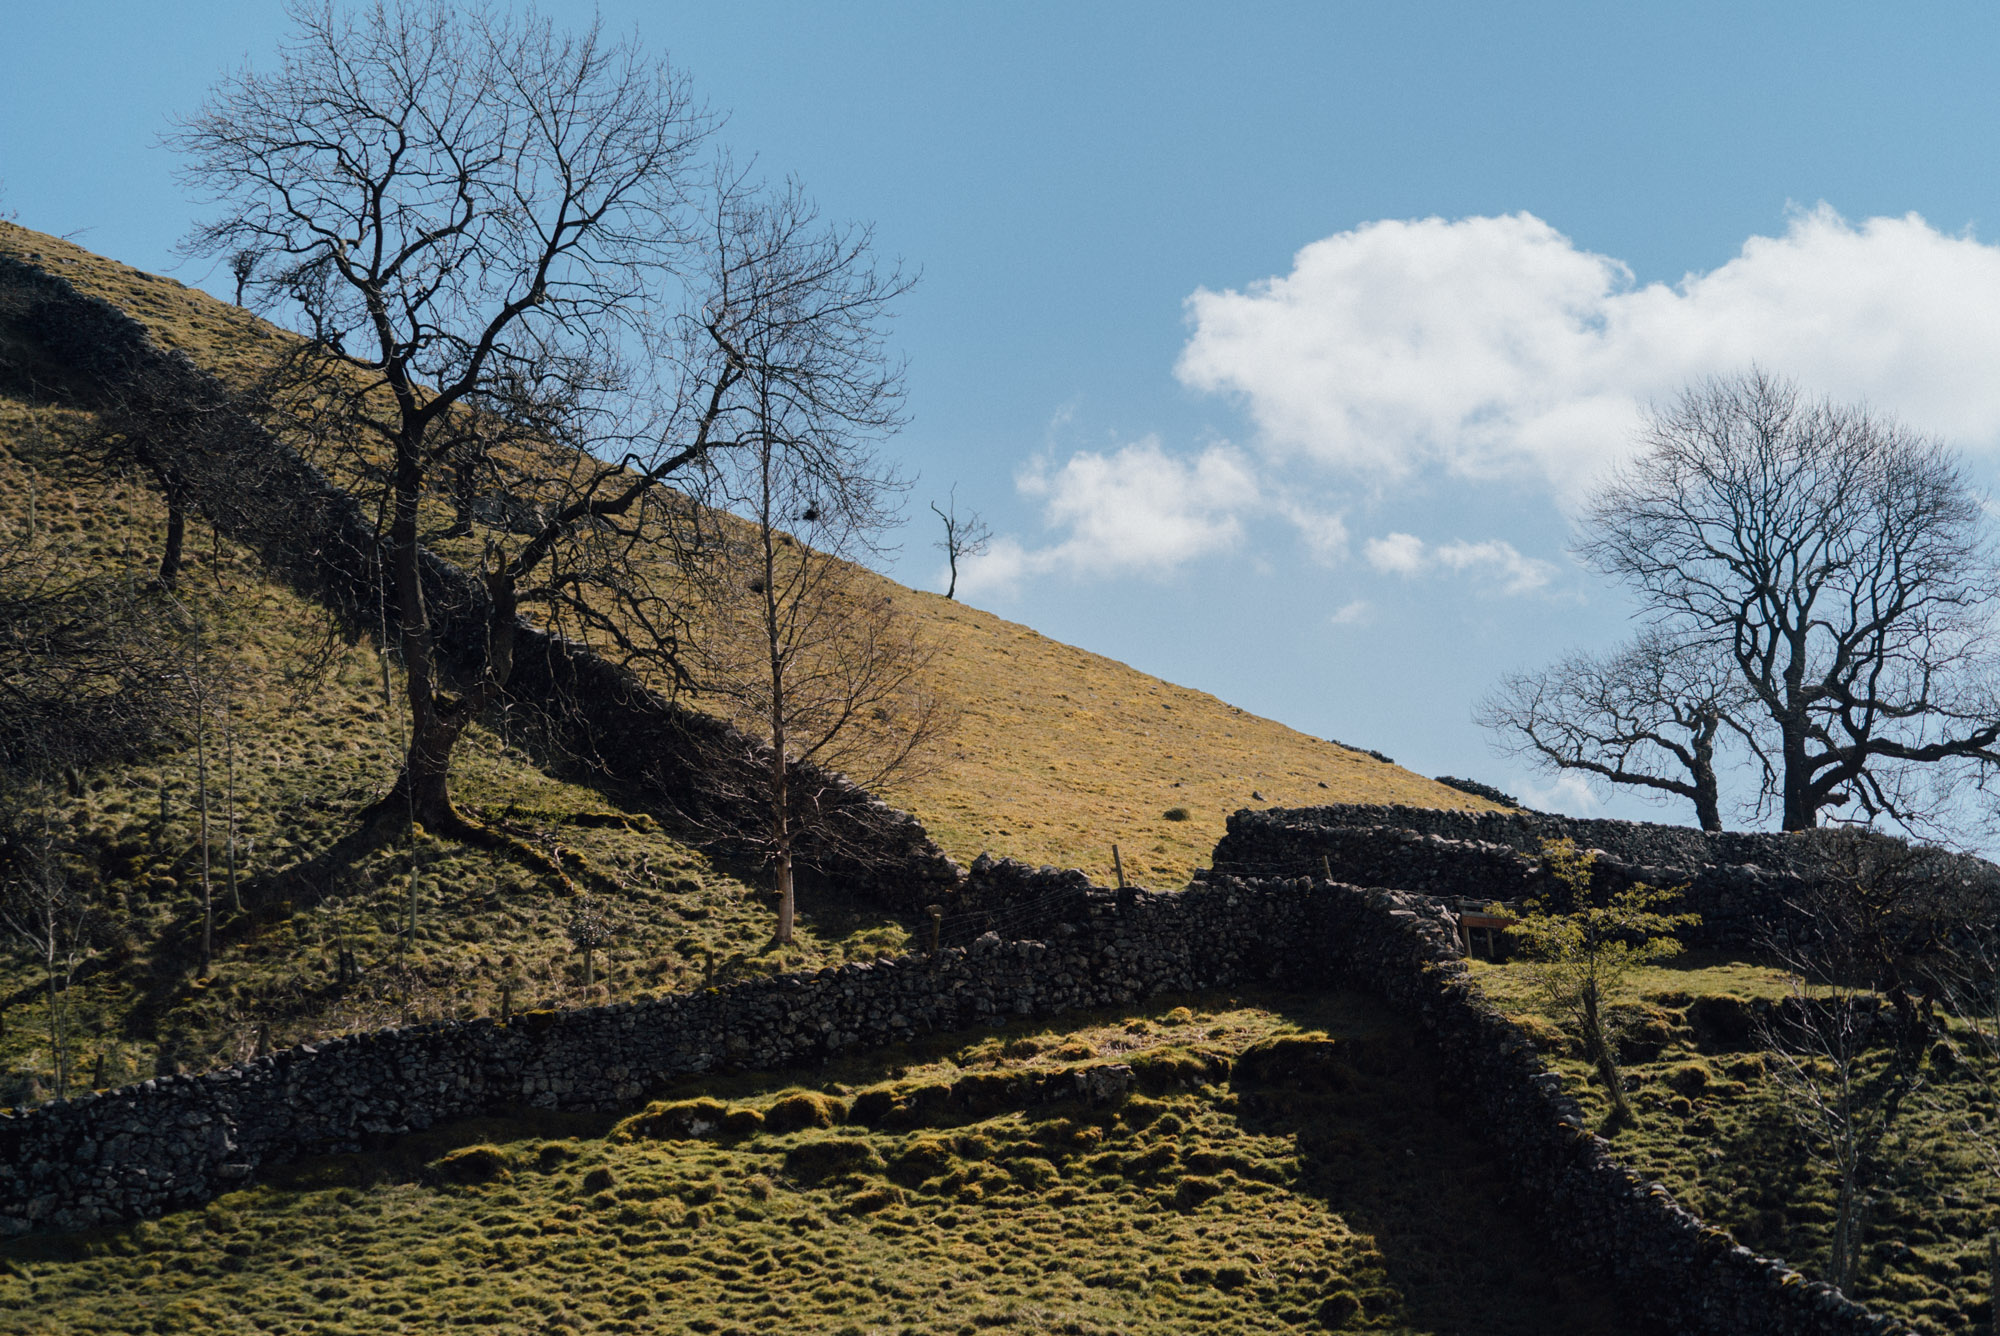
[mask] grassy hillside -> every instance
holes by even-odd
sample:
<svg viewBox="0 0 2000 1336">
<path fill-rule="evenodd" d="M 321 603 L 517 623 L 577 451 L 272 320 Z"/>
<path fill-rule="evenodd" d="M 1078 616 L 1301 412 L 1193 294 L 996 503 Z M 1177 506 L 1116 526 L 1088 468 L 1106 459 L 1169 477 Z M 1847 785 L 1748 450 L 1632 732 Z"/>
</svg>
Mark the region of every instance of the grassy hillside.
<svg viewBox="0 0 2000 1336">
<path fill-rule="evenodd" d="M 216 959 L 205 978 L 199 972 L 201 768 L 191 720 L 164 750 L 132 764 L 105 766 L 43 796 L 68 881 L 98 904 L 88 931 L 94 944 L 69 991 L 75 1085 L 113 1085 L 161 1071 L 198 1070 L 318 1036 L 418 1019 L 495 1013 L 505 991 L 516 1008 L 627 999 L 743 974 L 879 954 L 905 941 L 902 928 L 840 905 L 808 905 L 798 946 L 786 952 L 764 950 L 772 921 L 763 894 L 639 817 L 618 812 L 595 792 L 551 779 L 489 732 L 475 730 L 462 754 L 458 793 L 473 813 L 562 862 L 576 883 L 571 888 L 503 854 L 425 840 L 366 851 L 355 859 L 328 856 L 361 808 L 389 790 L 405 744 L 402 696 L 394 668 L 370 645 L 329 641 L 323 619 L 234 545 L 192 521 L 178 595 L 151 595 L 154 614 L 198 633 L 212 703 L 206 725 L 211 897 L 216 908 Z M 166 519 L 158 496 L 135 481 L 85 478 L 51 464 L 44 443 L 66 424 L 60 411 L 0 396 L 0 538 L 31 534 L 40 566 L 68 576 L 152 570 Z M 10 932 L 0 975 L 0 1105 L 51 1094 L 54 1070 L 43 969 Z M 565 930 L 585 905 L 605 919 L 613 940 L 586 971 Z M 238 855 L 232 892 L 228 856 L 231 811 Z M 416 932 L 410 933 L 410 888 L 417 881 Z"/>
<path fill-rule="evenodd" d="M 1480 808 L 1492 805 L 1401 769 L 1236 709 L 1207 694 L 1175 686 L 972 608 L 880 580 L 886 592 L 917 619 L 939 650 L 939 694 L 963 721 L 941 765 L 886 797 L 920 817 L 947 851 L 964 861 L 984 852 L 1083 868 L 1102 880 L 1111 876 L 1110 845 L 1120 844 L 1129 877 L 1159 885 L 1176 885 L 1206 860 L 1229 812 L 1243 806 L 1352 801 Z M 156 339 L 226 377 L 247 374 L 276 347 L 277 332 L 243 312 L 169 279 L 145 274 L 50 237 L 0 222 L 0 251 L 28 259 L 124 309 L 151 329 Z"/>
<path fill-rule="evenodd" d="M 486 1121 L 401 1140 L 388 1154 L 296 1164 L 204 1208 L 125 1228 L 0 1246 L 0 1326 L 26 1333 L 435 1331 L 466 1325 L 497 1332 L 1039 1333 L 1228 1336 L 1308 1330 L 1556 1336 L 1639 1331 L 1602 1295 L 1537 1252 L 1493 1169 L 1461 1153 L 1464 1136 L 1408 1023 L 1359 998 L 1190 998 L 1141 1013 L 934 1038 L 921 1047 L 845 1060 L 816 1075 L 812 1090 L 764 1073 L 707 1080 L 628 1118 Z M 1147 1090 L 1108 1107 L 1069 1103 L 925 1112 L 948 1084 L 1129 1062 Z M 698 1138 L 675 1111 L 697 1095 L 731 1116 Z"/>
<path fill-rule="evenodd" d="M 1614 1152 L 1639 1173 L 1665 1183 L 1680 1202 L 1748 1247 L 1810 1273 L 1824 1273 L 1836 1215 L 1837 1181 L 1826 1140 L 1804 1133 L 1793 1115 L 1799 1097 L 1771 1075 L 1778 1058 L 1760 1049 L 1749 1004 L 1791 996 L 1791 976 L 1767 965 L 1704 954 L 1640 972 L 1612 1012 L 1636 1125 L 1610 1133 Z M 1989 1238 L 2000 1209 L 2000 1177 L 1995 1174 L 1995 1079 L 1979 1049 L 1952 1026 L 1929 1055 L 1919 1088 L 1904 1101 L 1874 1157 L 1882 1168 L 1869 1193 L 1862 1262 L 1852 1298 L 1934 1335 L 1993 1329 Z M 1545 1011 L 1517 967 L 1481 965 L 1476 978 L 1490 996 L 1528 1027 L 1594 1122 L 1607 1117 L 1610 1107 L 1575 1034 Z M 1876 1049 L 1857 1064 L 1857 1086 L 1864 1088 L 1886 1056 Z M 1866 1095 L 1856 1120 L 1866 1126 Z"/>
</svg>

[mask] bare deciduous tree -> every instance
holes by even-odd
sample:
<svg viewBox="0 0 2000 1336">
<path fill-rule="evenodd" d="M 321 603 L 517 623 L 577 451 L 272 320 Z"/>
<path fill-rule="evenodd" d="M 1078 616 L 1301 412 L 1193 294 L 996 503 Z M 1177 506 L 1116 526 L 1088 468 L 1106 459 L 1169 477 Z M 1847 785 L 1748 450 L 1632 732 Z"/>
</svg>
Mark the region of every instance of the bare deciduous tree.
<svg viewBox="0 0 2000 1336">
<path fill-rule="evenodd" d="M 957 511 L 954 485 L 949 495 L 946 508 L 940 509 L 933 501 L 929 506 L 944 524 L 944 537 L 933 545 L 947 555 L 949 569 L 949 580 L 946 599 L 954 599 L 960 559 L 981 555 L 989 550 L 992 533 L 977 511 L 969 511 L 962 515 Z"/>
<path fill-rule="evenodd" d="M 39 831 L 28 833 L 24 824 L 10 821 L 13 837 L 0 842 L 0 924 L 16 946 L 25 950 L 44 970 L 47 1029 L 55 1098 L 66 1098 L 75 1073 L 75 1020 L 71 990 L 79 967 L 90 954 L 90 935 L 97 912 L 86 896 L 63 874 L 55 838 L 44 820 Z"/>
<path fill-rule="evenodd" d="M 261 258 L 256 250 L 249 248 L 239 248 L 230 254 L 228 264 L 235 283 L 234 305 L 243 306 L 246 287 L 253 276 Z"/>
<path fill-rule="evenodd" d="M 1699 384 L 1651 415 L 1639 454 L 1591 502 L 1580 552 L 1594 566 L 1631 586 L 1654 624 L 1680 644 L 1710 646 L 1725 654 L 1756 703 L 1756 729 L 1768 731 L 1783 829 L 1810 829 L 1826 809 L 1851 804 L 1864 816 L 1919 819 L 1908 792 L 1916 767 L 1957 760 L 1983 767 L 1999 760 L 2000 718 L 1991 684 L 1993 607 L 2000 594 L 1981 504 L 1946 447 L 1864 407 L 1808 399 L 1787 381 L 1755 372 Z"/>
<path fill-rule="evenodd" d="M 155 593 L 130 580 L 84 570 L 69 551 L 45 534 L 0 530 L 0 773 L 9 783 L 30 784 L 114 757 L 134 755 L 171 733 L 185 705 L 173 685 L 178 635 Z"/>
<path fill-rule="evenodd" d="M 1729 663 L 1707 645 L 1683 645 L 1656 630 L 1607 655 L 1576 653 L 1541 671 L 1508 675 L 1478 709 L 1478 723 L 1495 733 L 1501 745 L 1548 771 L 1573 770 L 1609 783 L 1690 800 L 1702 830 L 1723 829 L 1716 749 L 1735 737 L 1757 761 L 1763 759 L 1749 730 L 1741 722 L 1756 702 Z"/>
<path fill-rule="evenodd" d="M 747 367 L 745 449 L 712 459 L 703 499 L 742 518 L 723 523 L 704 575 L 710 613 L 700 639 L 699 686 L 764 750 L 760 766 L 717 768 L 764 777 L 753 798 L 771 814 L 763 847 L 780 897 L 776 941 L 791 942 L 795 917 L 794 857 L 803 833 L 827 838 L 813 777 L 837 773 L 870 788 L 910 768 L 943 719 L 926 684 L 930 655 L 886 595 L 869 589 L 849 559 L 870 551 L 900 483 L 875 454 L 874 444 L 900 424 L 901 370 L 885 360 L 876 330 L 882 305 L 908 285 L 899 274 L 881 274 L 867 262 L 866 237 L 826 230 L 794 189 L 761 209 L 725 208 L 717 213 L 715 252 L 727 258 L 717 288 L 728 295 L 726 340 Z"/>
<path fill-rule="evenodd" d="M 297 318 L 305 337 L 273 388 L 280 412 L 377 510 L 388 596 L 412 723 L 401 777 L 377 811 L 460 836 L 482 836 L 450 799 L 450 757 L 465 729 L 505 695 L 521 614 L 532 611 L 550 628 L 683 680 L 677 592 L 648 548 L 671 548 L 690 508 L 664 482 L 688 484 L 715 452 L 738 447 L 766 398 L 828 426 L 846 410 L 834 379 L 874 372 L 769 361 L 809 331 L 823 346 L 874 345 L 872 325 L 900 280 L 857 289 L 843 283 L 866 266 L 867 234 L 849 238 L 745 307 L 748 274 L 771 275 L 754 218 L 807 226 L 797 192 L 772 202 L 724 169 L 709 177 L 694 159 L 709 127 L 679 75 L 593 29 L 568 37 L 543 20 L 428 0 L 407 0 L 346 15 L 325 3 L 293 10 L 298 30 L 275 73 L 237 75 L 177 135 L 193 161 L 187 176 L 222 209 L 188 244 L 198 254 L 254 250 L 265 260 L 248 285 L 265 309 Z M 451 555 L 479 567 L 483 644 L 444 644 L 440 619 L 467 611 L 426 606 L 424 541 L 469 536 L 477 522 L 486 532 Z"/>
<path fill-rule="evenodd" d="M 834 832 L 821 818 L 822 791 L 837 775 L 870 790 L 914 772 L 948 720 L 928 682 L 933 654 L 889 597 L 829 548 L 840 536 L 821 499 L 773 475 L 771 487 L 751 502 L 752 521 L 710 573 L 718 600 L 716 619 L 702 634 L 699 687 L 763 752 L 756 767 L 718 766 L 717 774 L 742 773 L 760 777 L 747 797 L 768 811 L 768 830 L 761 844 L 778 895 L 777 943 L 793 941 L 796 907 L 794 872 L 798 848 L 808 839 L 824 843 Z"/>
</svg>

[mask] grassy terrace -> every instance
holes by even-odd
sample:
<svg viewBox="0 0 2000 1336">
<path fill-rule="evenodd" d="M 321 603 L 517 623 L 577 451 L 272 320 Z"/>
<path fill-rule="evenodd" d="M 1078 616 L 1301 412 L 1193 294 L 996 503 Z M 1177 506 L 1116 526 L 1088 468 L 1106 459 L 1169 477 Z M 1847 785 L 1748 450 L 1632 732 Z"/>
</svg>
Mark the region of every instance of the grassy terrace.
<svg viewBox="0 0 2000 1336">
<path fill-rule="evenodd" d="M 1786 998 L 1791 988 L 1785 973 L 1753 961 L 1696 955 L 1646 972 L 1616 1009 L 1624 1034 L 1620 1051 L 1638 1124 L 1612 1136 L 1614 1154 L 1641 1173 L 1663 1181 L 1683 1204 L 1753 1249 L 1812 1273 L 1825 1263 L 1834 1218 L 1835 1180 L 1822 1152 L 1799 1131 L 1750 1024 L 1750 1000 Z M 1939 1335 L 1989 1329 L 1988 1236 L 2000 1214 L 2000 1178 L 1982 1151 L 2000 1132 L 1985 1080 L 1962 1046 L 1947 1040 L 1934 1050 L 1921 1087 L 1907 1100 L 1883 1150 L 1887 1171 L 1868 1216 L 1864 1263 L 1853 1298 Z M 1594 1120 L 1602 1122 L 1609 1105 L 1573 1037 L 1540 1011 L 1520 975 L 1508 967 L 1477 964 L 1478 980 L 1492 998 L 1527 1026 Z"/>
<path fill-rule="evenodd" d="M 1218 1334 L 1312 1330 L 1492 1334 L 1632 1332 L 1605 1297 L 1540 1256 L 1450 1107 L 1425 1049 L 1405 1022 L 1361 998 L 1193 996 L 1136 1013 L 937 1037 L 923 1046 L 843 1060 L 811 1075 L 738 1074 L 689 1084 L 622 1119 L 541 1116 L 479 1122 L 395 1142 L 381 1153 L 291 1165 L 206 1207 L 134 1227 L 0 1247 L 0 1328 L 32 1333 L 221 1332 L 694 1332 Z M 1129 1062 L 1140 1089 L 1116 1105 L 988 1103 L 941 1109 L 942 1091 Z M 703 1099 L 716 1129 L 690 1137 L 688 1106 Z"/>
</svg>

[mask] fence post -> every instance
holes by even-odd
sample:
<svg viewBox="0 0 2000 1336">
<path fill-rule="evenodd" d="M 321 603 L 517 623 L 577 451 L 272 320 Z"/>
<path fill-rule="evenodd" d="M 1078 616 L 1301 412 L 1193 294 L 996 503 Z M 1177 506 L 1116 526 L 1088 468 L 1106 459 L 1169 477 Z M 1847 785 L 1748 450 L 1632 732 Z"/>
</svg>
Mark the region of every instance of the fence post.
<svg viewBox="0 0 2000 1336">
<path fill-rule="evenodd" d="M 938 904 L 930 904 L 925 907 L 929 918 L 928 931 L 928 955 L 935 956 L 939 949 L 941 932 L 941 921 L 943 914 L 943 907 Z"/>
<path fill-rule="evenodd" d="M 1119 846 L 1114 843 L 1112 849 L 1116 882 L 1118 889 L 1123 890 L 1126 886 L 1125 876 L 1123 872 Z"/>
</svg>

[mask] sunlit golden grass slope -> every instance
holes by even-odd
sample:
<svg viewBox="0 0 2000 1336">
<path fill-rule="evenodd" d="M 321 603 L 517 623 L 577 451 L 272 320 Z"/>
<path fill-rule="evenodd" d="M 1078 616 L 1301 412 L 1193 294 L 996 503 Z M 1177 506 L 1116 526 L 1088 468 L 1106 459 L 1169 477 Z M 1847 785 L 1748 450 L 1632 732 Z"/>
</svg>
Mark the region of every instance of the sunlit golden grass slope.
<svg viewBox="0 0 2000 1336">
<path fill-rule="evenodd" d="M 1128 878 L 1156 885 L 1175 885 L 1206 861 L 1230 811 L 1240 808 L 1360 801 L 1478 809 L 1492 805 L 1398 767 L 1302 733 L 979 610 L 873 576 L 916 619 L 938 650 L 938 691 L 961 719 L 932 772 L 883 795 L 918 816 L 948 852 L 964 861 L 984 852 L 1082 868 L 1101 880 L 1112 875 L 1112 844 L 1119 845 Z M 260 320 L 175 281 L 147 275 L 51 237 L 0 222 L 0 252 L 22 256 L 122 308 L 148 326 L 159 341 L 226 377 L 244 374 L 270 355 L 282 335 Z M 1167 820 L 1169 810 L 1185 810 L 1186 820 Z M 1385 745 L 1384 739 L 1349 739 L 1362 745 Z"/>
<path fill-rule="evenodd" d="M 1239 709 L 1207 693 L 1172 684 L 961 603 L 896 586 L 895 595 L 921 622 L 938 649 L 939 689 L 964 715 L 935 771 L 884 796 L 917 814 L 947 850 L 962 859 L 985 850 L 1111 875 L 1111 844 L 1118 843 L 1128 878 L 1154 885 L 1175 885 L 1207 861 L 1229 813 L 1239 808 L 1361 802 L 1486 809 L 1490 804 L 1398 767 Z M 1179 809 L 1187 819 L 1168 820 L 1165 813 Z"/>
</svg>

